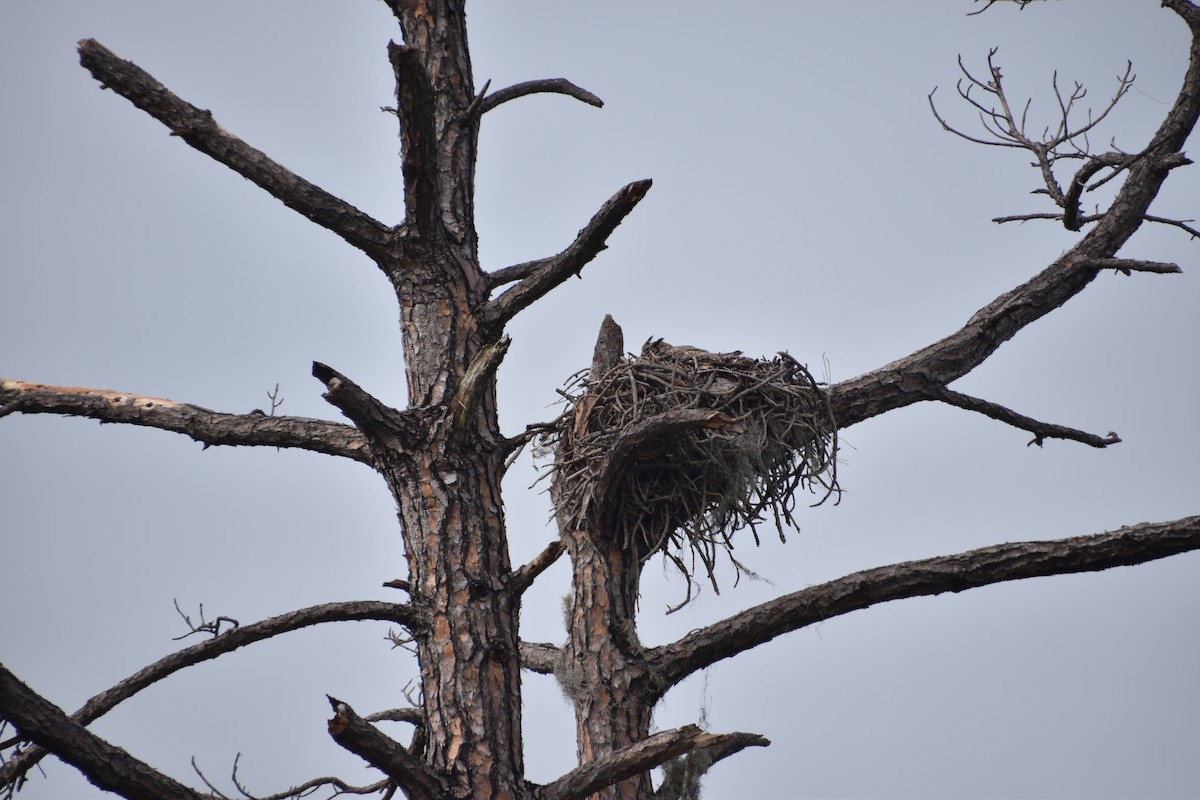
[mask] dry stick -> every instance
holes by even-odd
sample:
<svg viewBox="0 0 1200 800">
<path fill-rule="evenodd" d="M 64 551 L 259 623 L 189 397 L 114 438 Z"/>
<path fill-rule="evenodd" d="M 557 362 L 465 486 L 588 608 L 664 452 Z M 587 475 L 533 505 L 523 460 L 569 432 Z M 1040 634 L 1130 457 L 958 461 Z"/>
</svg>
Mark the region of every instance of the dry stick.
<svg viewBox="0 0 1200 800">
<path fill-rule="evenodd" d="M 392 230 L 355 207 L 296 175 L 218 125 L 210 111 L 195 107 L 175 95 L 149 74 L 131 62 L 123 60 L 94 40 L 85 38 L 78 46 L 81 64 L 106 88 L 111 89 L 165 125 L 187 144 L 237 172 L 307 218 L 340 236 L 353 246 L 372 256 L 383 253 L 396 237 Z"/>
<path fill-rule="evenodd" d="M 323 420 L 284 416 L 269 416 L 263 413 L 233 414 L 217 412 L 194 405 L 118 391 L 51 385 L 0 379 L 0 402 L 5 409 L 29 414 L 45 413 L 94 418 L 104 422 L 123 423 L 155 428 L 185 434 L 204 445 L 265 446 L 296 448 L 348 458 L 366 464 L 371 464 L 371 455 L 364 436 L 351 426 Z"/>
<path fill-rule="evenodd" d="M 918 376 L 905 376 L 918 386 L 917 391 L 929 399 L 937 400 L 953 406 L 978 413 L 1033 434 L 1035 438 L 1027 444 L 1041 447 L 1047 438 L 1077 441 L 1099 449 L 1122 441 L 1115 432 L 1109 432 L 1106 437 L 1059 425 L 1041 422 L 1017 413 L 1001 405 L 951 390 L 935 382 L 926 380 Z"/>
</svg>

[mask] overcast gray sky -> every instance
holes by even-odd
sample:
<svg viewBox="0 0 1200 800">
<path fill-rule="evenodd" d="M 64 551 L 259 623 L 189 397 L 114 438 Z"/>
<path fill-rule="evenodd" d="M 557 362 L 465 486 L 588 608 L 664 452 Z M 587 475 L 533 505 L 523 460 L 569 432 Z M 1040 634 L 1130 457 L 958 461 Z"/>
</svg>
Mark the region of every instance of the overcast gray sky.
<svg viewBox="0 0 1200 800">
<path fill-rule="evenodd" d="M 634 350 L 648 337 L 759 356 L 786 350 L 835 382 L 880 366 L 952 331 L 994 296 L 1033 275 L 1076 240 L 1050 223 L 995 226 L 994 215 L 1050 210 L 1024 153 L 969 145 L 941 131 L 924 99 L 936 84 L 944 113 L 969 129 L 974 119 L 953 97 L 957 54 L 978 71 L 990 46 L 1039 127 L 1054 122 L 1050 78 L 1084 82 L 1099 108 L 1132 58 L 1138 82 L 1093 143 L 1139 149 L 1171 103 L 1186 64 L 1186 29 L 1154 0 L 1076 0 L 970 16 L 966 0 L 907 3 L 544 2 L 473 3 L 469 17 L 477 86 L 564 75 L 604 98 L 604 110 L 549 95 L 509 103 L 485 117 L 478 174 L 478 215 L 485 265 L 490 269 L 558 252 L 610 194 L 630 180 L 652 177 L 654 188 L 587 271 L 517 318 L 501 379 L 502 422 L 510 433 L 554 414 L 555 387 L 588 363 L 600 318 L 612 312 Z M 368 2 L 11 2 L 0 3 L 0 321 L 0 374 L 10 378 L 131 391 L 238 413 L 267 405 L 266 392 L 279 382 L 288 414 L 339 419 L 308 370 L 320 359 L 396 406 L 405 404 L 396 303 L 386 281 L 364 256 L 178 140 L 78 67 L 75 41 L 93 36 L 292 170 L 389 223 L 402 215 L 400 172 L 385 42 L 399 35 L 384 4 Z M 1200 791 L 1200 553 L 1132 568 L 1030 581 L 876 607 L 798 632 L 698 675 L 670 694 L 655 720 L 660 729 L 695 721 L 705 704 L 713 731 L 758 731 L 775 743 L 722 762 L 709 776 L 707 797 L 1196 797 Z M 1104 452 L 1062 441 L 1028 449 L 1028 435 L 949 407 L 914 406 L 846 430 L 841 455 L 842 502 L 800 513 L 801 531 L 738 556 L 763 576 L 664 617 L 684 587 L 651 564 L 644 582 L 641 639 L 659 644 L 735 610 L 858 569 L 1007 541 L 1090 533 L 1196 513 L 1200 430 L 1195 417 L 1200 246 L 1175 229 L 1139 231 L 1122 255 L 1181 262 L 1183 276 L 1103 276 L 1067 306 L 1023 332 L 957 387 L 1033 416 L 1125 439 Z M 400 538 L 388 490 L 366 467 L 309 453 L 202 447 L 180 435 L 73 419 L 16 415 L 0 420 L 0 661 L 67 711 L 175 647 L 182 628 L 171 601 L 249 622 L 321 601 L 397 597 L 379 585 L 402 570 Z M 363 623 L 292 634 L 189 670 L 125 703 L 93 726 L 97 733 L 191 784 L 190 757 L 224 787 L 236 752 L 244 784 L 264 795 L 324 773 L 366 782 L 370 774 L 327 738 L 328 692 L 366 712 L 400 705 L 415 664 L 384 641 L 385 625 Z M 574 764 L 572 713 L 550 678 L 529 675 L 524 693 L 528 777 L 548 782 Z M 519 462 L 505 482 L 514 563 L 528 560 L 555 535 L 530 462 Z M 529 640 L 560 642 L 568 569 L 560 563 L 530 593 L 521 632 Z M 98 797 L 68 766 L 48 760 L 22 798 Z M 1193 167 L 1173 174 L 1154 210 L 1166 216 L 1197 217 L 1200 178 Z"/>
</svg>

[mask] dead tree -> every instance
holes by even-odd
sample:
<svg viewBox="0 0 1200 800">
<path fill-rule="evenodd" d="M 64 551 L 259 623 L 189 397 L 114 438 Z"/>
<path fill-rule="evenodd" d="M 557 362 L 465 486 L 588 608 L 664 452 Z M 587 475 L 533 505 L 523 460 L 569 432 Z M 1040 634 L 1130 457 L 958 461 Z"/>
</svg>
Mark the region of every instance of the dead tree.
<svg viewBox="0 0 1200 800">
<path fill-rule="evenodd" d="M 1049 423 L 950 388 L 1027 325 L 1060 307 L 1105 270 L 1171 274 L 1178 266 L 1117 255 L 1146 220 L 1197 232 L 1185 222 L 1148 213 L 1171 171 L 1190 163 L 1181 150 L 1200 113 L 1200 7 L 1185 0 L 1163 1 L 1191 32 L 1190 60 L 1181 91 L 1148 144 L 1137 153 L 1091 151 L 1087 136 L 1106 114 L 1076 123 L 1077 93 L 1058 93 L 1062 125 L 1039 135 L 1028 127 L 991 57 L 984 76 L 964 69 L 958 93 L 982 115 L 983 131 L 969 133 L 933 104 L 938 121 L 961 137 L 1031 153 L 1056 211 L 1003 219 L 1052 219 L 1082 234 L 1077 244 L 1029 280 L 996 298 L 950 336 L 852 380 L 824 386 L 786 352 L 765 360 L 650 342 L 630 355 L 613 320 L 603 323 L 591 367 L 568 384 L 563 414 L 510 436 L 499 429 L 495 378 L 509 346 L 506 324 L 591 261 L 652 186 L 643 179 L 620 188 L 557 255 L 490 271 L 481 266 L 474 217 L 474 166 L 482 116 L 502 103 L 538 92 L 556 92 L 599 106 L 596 96 L 564 80 L 532 81 L 492 92 L 473 83 L 462 3 L 389 0 L 404 41 L 389 47 L 400 123 L 405 219 L 391 227 L 285 169 L 134 65 L 90 39 L 79 43 L 80 62 L 99 82 L 166 126 L 174 137 L 225 165 L 370 257 L 389 280 L 400 303 L 409 407 L 391 408 L 332 366 L 314 362 L 311 372 L 349 424 L 269 414 L 230 414 L 130 393 L 0 381 L 0 414 L 66 414 L 175 431 L 207 444 L 299 448 L 362 462 L 385 478 L 399 510 L 408 574 L 391 584 L 407 594 L 406 602 L 331 603 L 244 625 L 225 618 L 188 624 L 211 637 L 152 664 L 67 715 L 0 666 L 0 715 L 12 727 L 0 780 L 12 791 L 48 752 L 73 765 L 98 786 L 130 798 L 204 796 L 96 736 L 86 726 L 135 693 L 188 666 L 301 627 L 343 620 L 384 619 L 401 627 L 422 668 L 417 708 L 364 716 L 332 696 L 329 735 L 380 772 L 379 783 L 357 787 L 323 777 L 277 795 L 296 796 L 321 786 L 348 793 L 403 792 L 409 797 L 634 798 L 695 796 L 698 779 L 714 762 L 768 740 L 753 733 L 711 733 L 692 726 L 651 733 L 651 713 L 666 691 L 699 670 L 791 631 L 888 600 L 963 590 L 1022 578 L 1108 569 L 1200 548 L 1200 517 L 1137 525 L 1106 533 L 1053 541 L 1018 542 L 863 571 L 756 606 L 654 648 L 638 642 L 636 620 L 641 572 L 648 559 L 660 554 L 690 579 L 718 582 L 718 557 L 731 554 L 736 531 L 788 525 L 800 489 L 834 496 L 837 432 L 914 402 L 939 401 L 1029 432 L 1033 444 L 1060 438 L 1104 449 L 1120 440 Z M 521 729 L 521 670 L 556 674 L 575 706 L 579 767 L 549 783 L 535 786 L 525 778 Z M 560 537 L 526 565 L 510 564 L 500 483 L 513 452 L 532 442 L 553 454 L 551 477 Z M 565 552 L 573 565 L 569 641 L 562 647 L 519 640 L 521 594 Z M 1115 199 L 1103 212 L 1083 213 L 1083 192 L 1119 180 Z M 409 721 L 417 731 L 405 746 L 371 724 L 384 718 Z M 649 770 L 664 764 L 668 779 L 655 791 Z M 1126 75 L 1111 100 L 1115 104 L 1130 86 Z"/>
</svg>

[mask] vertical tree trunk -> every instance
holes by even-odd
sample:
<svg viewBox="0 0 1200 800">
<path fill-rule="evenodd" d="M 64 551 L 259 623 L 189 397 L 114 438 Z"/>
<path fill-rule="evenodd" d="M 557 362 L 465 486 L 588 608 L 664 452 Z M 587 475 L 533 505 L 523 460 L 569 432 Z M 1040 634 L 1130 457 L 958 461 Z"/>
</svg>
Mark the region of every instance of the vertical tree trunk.
<svg viewBox="0 0 1200 800">
<path fill-rule="evenodd" d="M 636 556 L 613 544 L 598 544 L 585 530 L 564 533 L 573 571 L 569 638 L 559 676 L 575 707 L 578 762 L 584 764 L 645 739 L 649 732 L 653 704 L 646 692 L 647 673 L 635 625 L 640 569 Z M 628 779 L 593 796 L 599 800 L 643 800 L 652 794 L 652 786 L 647 772 L 636 778 Z"/>
<path fill-rule="evenodd" d="M 450 411 L 470 366 L 489 347 L 477 325 L 476 312 L 487 300 L 473 219 L 474 173 L 478 126 L 462 3 L 451 0 L 389 0 L 403 30 L 404 44 L 388 49 L 396 75 L 407 213 L 400 246 L 380 262 L 399 296 L 411 417 L 420 428 L 421 451 L 397 457 L 406 437 L 387 437 L 387 448 L 374 445 L 381 470 L 396 499 L 403 530 L 413 603 L 426 608 L 432 624 L 416 638 L 428 738 L 424 758 L 431 767 L 449 776 L 454 797 L 517 798 L 526 796 L 521 740 L 521 691 L 516 602 L 507 585 L 510 571 L 500 486 L 504 468 L 492 375 L 459 421 Z"/>
</svg>

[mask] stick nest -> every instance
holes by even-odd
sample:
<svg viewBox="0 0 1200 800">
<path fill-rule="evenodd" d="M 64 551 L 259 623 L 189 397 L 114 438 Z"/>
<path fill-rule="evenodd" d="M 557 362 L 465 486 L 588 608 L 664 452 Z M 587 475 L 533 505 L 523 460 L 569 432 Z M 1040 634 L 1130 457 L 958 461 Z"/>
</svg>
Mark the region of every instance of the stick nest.
<svg viewBox="0 0 1200 800">
<path fill-rule="evenodd" d="M 640 357 L 625 356 L 601 375 L 578 374 L 566 385 L 567 410 L 541 444 L 556 455 L 551 468 L 558 519 L 563 530 L 583 530 L 632 551 L 642 563 L 660 551 L 690 580 L 698 559 L 718 592 L 714 571 L 717 552 L 727 553 L 738 576 L 750 572 L 732 557 L 733 533 L 748 527 L 758 544 L 758 525 L 771 519 L 783 541 L 785 526 L 792 525 L 797 491 L 803 489 L 821 495 L 814 505 L 839 492 L 836 479 L 836 427 L 826 395 L 805 366 L 783 352 L 772 359 L 750 359 L 738 353 L 718 354 L 688 347 L 674 347 L 659 340 L 646 343 Z M 691 569 L 684 563 L 690 551 Z"/>
</svg>

